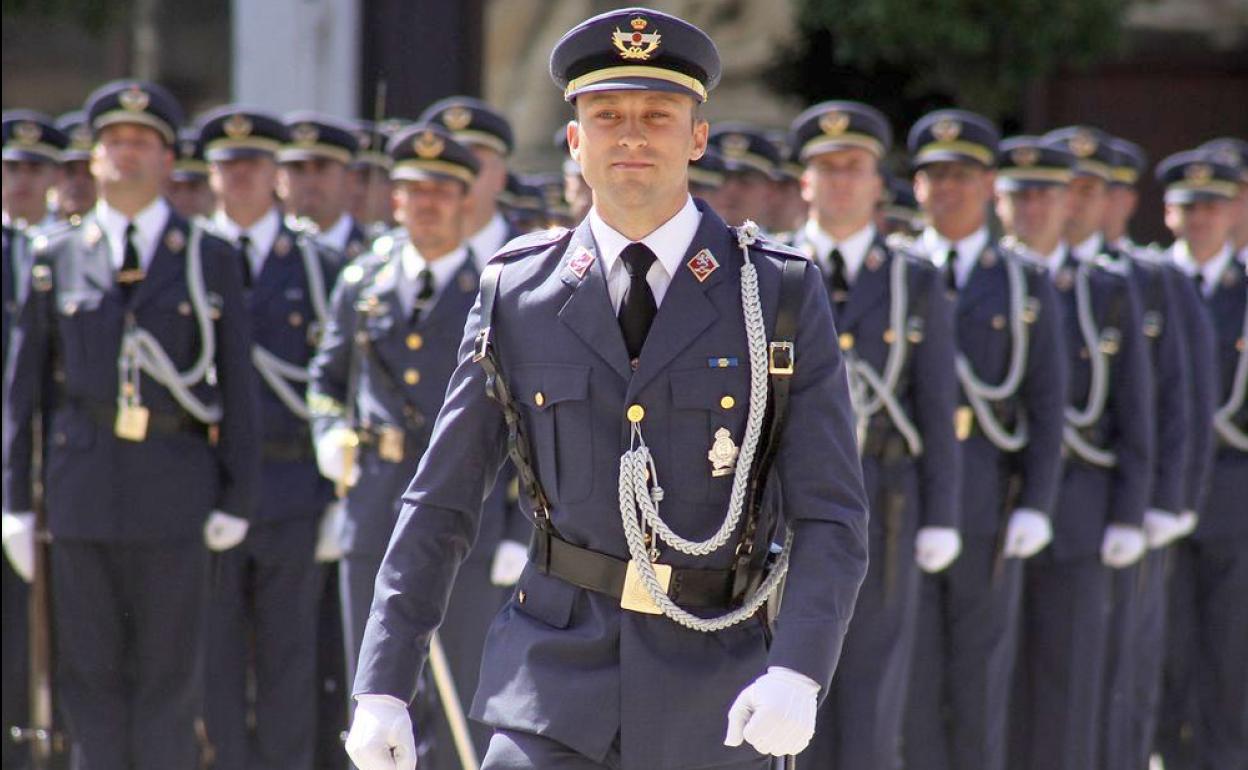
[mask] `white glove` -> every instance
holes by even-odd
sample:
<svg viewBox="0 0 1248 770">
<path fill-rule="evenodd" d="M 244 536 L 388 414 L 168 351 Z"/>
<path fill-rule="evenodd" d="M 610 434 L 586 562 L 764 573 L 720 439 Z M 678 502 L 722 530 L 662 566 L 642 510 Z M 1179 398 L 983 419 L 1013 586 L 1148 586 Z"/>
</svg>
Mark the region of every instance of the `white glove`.
<svg viewBox="0 0 1248 770">
<path fill-rule="evenodd" d="M 346 753 L 360 770 L 415 770 L 417 762 L 416 748 L 412 725 L 406 706 L 401 700 L 387 695 L 366 694 L 356 696 L 355 714 L 345 744 Z"/>
<path fill-rule="evenodd" d="M 1142 528 L 1118 524 L 1108 524 L 1104 533 L 1101 550 L 1101 559 L 1103 564 L 1112 568 L 1121 568 L 1131 565 L 1141 558 L 1147 548 L 1147 541 Z"/>
<path fill-rule="evenodd" d="M 938 573 L 948 568 L 960 553 L 962 545 L 960 534 L 957 529 L 948 527 L 921 527 L 916 534 L 915 557 L 920 568 L 929 573 Z"/>
<path fill-rule="evenodd" d="M 1007 557 L 1030 558 L 1047 546 L 1052 540 L 1053 534 L 1051 522 L 1048 516 L 1036 510 L 1027 508 L 1019 508 L 1012 513 L 1007 526 L 1003 555 Z"/>
<path fill-rule="evenodd" d="M 208 548 L 213 551 L 219 552 L 231 549 L 243 541 L 246 536 L 249 525 L 249 521 L 215 509 L 210 515 L 204 527 L 204 540 Z"/>
<path fill-rule="evenodd" d="M 490 581 L 495 586 L 506 587 L 514 585 L 519 579 L 527 562 L 527 548 L 519 542 L 508 540 L 504 540 L 499 543 L 491 566 Z"/>
<path fill-rule="evenodd" d="M 773 666 L 740 693 L 729 710 L 727 731 L 724 744 L 731 747 L 740 746 L 743 740 L 747 741 L 761 754 L 775 756 L 797 755 L 807 747 L 815 731 L 819 685 L 807 676 L 787 668 Z"/>
<path fill-rule="evenodd" d="M 1178 537 L 1185 537 L 1191 535 L 1197 526 L 1199 521 L 1199 516 L 1194 510 L 1188 510 L 1182 512 L 1179 516 L 1179 520 L 1181 528 Z"/>
<path fill-rule="evenodd" d="M 35 549 L 35 531 L 34 514 L 30 512 L 4 512 L 2 516 L 2 541 L 4 551 L 15 572 L 28 584 L 33 578 Z"/>
<path fill-rule="evenodd" d="M 315 450 L 318 468 L 323 476 L 336 483 L 344 482 L 348 486 L 353 486 L 358 480 L 360 471 L 358 463 L 352 463 L 350 474 L 347 478 L 343 478 L 346 471 L 346 458 L 348 447 L 354 447 L 356 440 L 354 432 L 345 427 L 335 427 L 325 432 L 315 443 Z"/>
<path fill-rule="evenodd" d="M 1184 523 L 1181 516 L 1157 509 L 1150 509 L 1145 512 L 1143 525 L 1149 547 L 1153 549 L 1163 548 L 1184 535 Z"/>
<path fill-rule="evenodd" d="M 318 528 L 318 537 L 315 550 L 315 560 L 320 563 L 336 562 L 342 558 L 343 552 L 340 536 L 344 514 L 344 503 L 340 500 L 335 500 L 328 505 L 320 520 Z"/>
</svg>

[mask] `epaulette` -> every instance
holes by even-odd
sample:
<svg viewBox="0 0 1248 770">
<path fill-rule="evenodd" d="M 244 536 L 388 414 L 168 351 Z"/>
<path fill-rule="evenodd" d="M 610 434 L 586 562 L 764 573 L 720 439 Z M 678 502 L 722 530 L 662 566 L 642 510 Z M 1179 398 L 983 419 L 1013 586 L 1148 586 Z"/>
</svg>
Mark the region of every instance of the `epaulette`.
<svg viewBox="0 0 1248 770">
<path fill-rule="evenodd" d="M 383 266 L 388 263 L 388 259 L 384 258 L 373 252 L 365 252 L 345 266 L 342 270 L 340 275 L 343 282 L 348 285 L 360 284 L 366 277 L 370 276 Z"/>
<path fill-rule="evenodd" d="M 194 215 L 190 221 L 191 225 L 197 227 L 206 234 L 231 243 L 233 242 L 216 223 L 213 219 L 200 215 Z"/>
<path fill-rule="evenodd" d="M 394 231 L 390 231 L 377 237 L 373 242 L 371 248 L 371 254 L 376 257 L 384 261 L 389 259 L 396 254 L 401 246 L 406 242 L 406 238 Z"/>
<path fill-rule="evenodd" d="M 285 223 L 287 227 L 293 231 L 313 236 L 320 234 L 320 229 L 313 220 L 307 217 L 297 217 L 291 216 L 285 218 Z"/>
<path fill-rule="evenodd" d="M 787 259 L 795 259 L 808 260 L 808 258 L 801 250 L 775 240 L 772 236 L 760 234 L 751 246 L 752 248 Z"/>
<path fill-rule="evenodd" d="M 517 237 L 504 244 L 500 250 L 492 257 L 490 261 L 510 259 L 534 250 L 548 247 L 567 237 L 573 232 L 569 229 L 562 227 L 554 227 L 547 229 L 534 231 Z"/>
<path fill-rule="evenodd" d="M 908 265 L 918 270 L 931 273 L 934 275 L 941 272 L 927 255 L 913 248 L 907 249 L 892 247 L 894 255 L 906 260 Z"/>
<path fill-rule="evenodd" d="M 51 225 L 34 235 L 30 240 L 31 254 L 38 256 L 47 251 L 54 241 L 60 240 L 79 229 L 81 223 L 72 223 L 65 220 Z"/>
</svg>

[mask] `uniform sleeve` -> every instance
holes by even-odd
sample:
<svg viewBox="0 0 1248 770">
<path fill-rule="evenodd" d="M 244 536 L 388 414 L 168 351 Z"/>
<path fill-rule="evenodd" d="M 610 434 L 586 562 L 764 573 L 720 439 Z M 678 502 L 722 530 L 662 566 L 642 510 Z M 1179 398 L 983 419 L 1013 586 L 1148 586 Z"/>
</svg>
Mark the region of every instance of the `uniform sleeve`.
<svg viewBox="0 0 1248 770">
<path fill-rule="evenodd" d="M 1112 358 L 1107 409 L 1112 413 L 1117 432 L 1116 450 L 1118 463 L 1114 469 L 1109 521 L 1134 526 L 1141 526 L 1151 489 L 1156 445 L 1156 421 L 1153 378 L 1141 323 L 1141 310 L 1137 294 L 1130 290 L 1123 280 L 1114 287 L 1121 297 L 1122 316 L 1118 323 L 1121 336 L 1118 353 Z"/>
<path fill-rule="evenodd" d="M 816 270 L 807 270 L 795 348 L 795 365 L 786 426 L 776 458 L 776 472 L 781 485 L 785 515 L 794 537 L 786 588 L 769 655 L 769 665 L 789 667 L 810 677 L 826 690 L 835 669 L 867 564 L 867 508 L 845 366 L 836 338 L 828 298 Z"/>
<path fill-rule="evenodd" d="M 1191 429 L 1190 423 L 1192 394 L 1191 375 L 1185 360 L 1183 315 L 1177 281 L 1180 277 L 1167 270 L 1158 270 L 1153 277 L 1162 293 L 1162 310 L 1164 317 L 1161 333 L 1154 342 L 1154 364 L 1157 429 L 1156 450 L 1150 507 L 1170 513 L 1178 513 L 1184 509 L 1184 476 L 1189 460 Z"/>
<path fill-rule="evenodd" d="M 328 316 L 317 349 L 309 364 L 309 382 L 307 392 L 307 400 L 311 416 L 311 427 L 314 438 L 318 439 L 326 432 L 344 419 L 349 375 L 355 332 L 356 315 L 355 304 L 358 282 L 339 279 L 329 297 Z"/>
<path fill-rule="evenodd" d="M 42 291 L 34 290 L 20 309 L 9 342 L 8 359 L 5 363 L 3 394 L 3 510 L 11 512 L 32 511 L 34 502 L 32 479 L 32 425 L 38 414 L 41 386 L 50 379 L 53 290 Z M 40 266 L 49 267 L 45 261 Z"/>
<path fill-rule="evenodd" d="M 217 279 L 214 283 L 222 298 L 221 316 L 216 323 L 216 366 L 221 390 L 223 410 L 217 452 L 221 478 L 221 492 L 217 508 L 232 515 L 248 518 L 253 514 L 259 496 L 260 434 L 259 384 L 251 359 L 252 338 L 249 313 L 243 298 L 241 276 L 227 244 L 205 238 L 205 268 L 214 271 Z M 220 247 L 212 253 L 207 250 L 213 242 Z M 210 261 L 210 255 L 218 258 L 215 262 Z"/>
<path fill-rule="evenodd" d="M 1185 471 L 1184 511 L 1203 512 L 1210 487 L 1216 447 L 1213 418 L 1219 396 L 1217 379 L 1218 369 L 1216 358 L 1216 330 L 1200 295 L 1189 281 L 1181 276 L 1175 286 L 1180 304 L 1186 355 L 1185 363 L 1190 374 L 1191 397 L 1188 402 L 1189 446 Z"/>
<path fill-rule="evenodd" d="M 953 415 L 957 404 L 959 386 L 955 370 L 956 340 L 953 326 L 954 308 L 934 270 L 922 270 L 918 289 L 926 293 L 923 337 L 913 353 L 914 363 L 915 420 L 922 436 L 924 450 L 918 465 L 921 503 L 921 525 L 934 527 L 959 527 L 960 521 L 961 450 L 956 437 Z"/>
<path fill-rule="evenodd" d="M 427 657 L 429 639 L 443 617 L 457 571 L 476 538 L 484 497 L 493 485 L 505 455 L 505 427 L 500 407 L 486 396 L 484 369 L 472 360 L 473 344 L 482 319 L 479 301 L 469 315 L 458 357 L 459 363 L 448 387 L 447 397 L 434 425 L 430 445 L 402 500 L 402 508 L 376 580 L 373 603 L 361 647 L 353 694 L 386 694 L 410 702 L 414 696 L 417 677 Z"/>
<path fill-rule="evenodd" d="M 1037 510 L 1052 516 L 1056 503 L 1062 468 L 1061 450 L 1068 384 L 1068 360 L 1064 342 L 1062 312 L 1056 290 L 1045 276 L 1033 274 L 1028 279 L 1039 306 L 1030 330 L 1029 350 L 1024 381 L 1020 387 L 1023 412 L 1026 416 L 1029 433 L 1028 443 L 1020 452 L 1022 484 L 1017 507 Z"/>
</svg>

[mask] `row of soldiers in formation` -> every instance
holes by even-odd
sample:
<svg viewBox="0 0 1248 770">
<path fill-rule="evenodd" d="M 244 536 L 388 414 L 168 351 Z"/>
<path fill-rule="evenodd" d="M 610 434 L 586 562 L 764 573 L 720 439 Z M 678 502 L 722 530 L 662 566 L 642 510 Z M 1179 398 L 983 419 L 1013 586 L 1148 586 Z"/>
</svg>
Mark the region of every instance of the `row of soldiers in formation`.
<svg viewBox="0 0 1248 770">
<path fill-rule="evenodd" d="M 559 196 L 545 196 L 506 171 L 513 136 L 505 116 L 474 98 L 443 99 L 410 125 L 361 126 L 306 112 L 280 117 L 238 106 L 219 107 L 186 129 L 176 100 L 157 85 L 124 80 L 97 89 L 81 114 L 58 121 L 24 110 L 4 114 L 5 566 L 5 727 L 24 724 L 24 582 L 34 573 L 36 488 L 46 511 L 58 708 L 72 751 L 93 767 L 339 767 L 347 698 L 380 564 L 405 490 L 429 441 L 486 261 L 525 228 L 582 221 L 593 201 L 574 159 L 565 162 Z M 1133 244 L 1127 231 L 1146 158 L 1138 146 L 1084 126 L 1001 140 L 991 121 L 957 109 L 927 114 L 907 135 L 914 182 L 890 183 L 879 169 L 893 142 L 888 120 L 867 104 L 828 101 L 798 116 L 783 141 L 747 124 L 717 124 L 688 184 L 732 225 L 754 218 L 803 251 L 823 271 L 849 376 L 870 508 L 870 566 L 814 740 L 799 761 L 815 768 L 1143 768 L 1157 750 L 1169 769 L 1248 767 L 1248 557 L 1245 312 L 1248 241 L 1248 144 L 1230 138 L 1166 158 L 1157 168 L 1175 245 L 1164 251 Z M 463 705 L 472 699 L 484 633 L 524 567 L 529 527 L 508 474 L 487 502 L 474 553 L 460 570 L 440 632 Z M 458 767 L 444 705 L 424 681 L 412 706 L 424 767 Z M 21 749 L 6 742 L 4 767 L 22 767 Z M 992 204 L 1006 236 L 989 231 Z M 473 726 L 478 753 L 490 734 Z"/>
</svg>

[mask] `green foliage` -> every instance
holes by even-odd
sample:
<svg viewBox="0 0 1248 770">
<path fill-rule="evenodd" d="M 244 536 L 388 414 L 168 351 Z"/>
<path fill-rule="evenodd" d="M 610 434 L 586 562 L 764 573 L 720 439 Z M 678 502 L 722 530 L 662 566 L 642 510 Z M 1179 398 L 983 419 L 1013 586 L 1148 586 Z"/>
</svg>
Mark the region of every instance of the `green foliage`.
<svg viewBox="0 0 1248 770">
<path fill-rule="evenodd" d="M 960 103 L 994 115 L 1014 109 L 1027 83 L 1061 65 L 1079 67 L 1089 65 L 1118 50 L 1121 42 L 1122 18 L 1130 0 L 795 0 L 799 24 L 807 34 L 825 31 L 834 39 L 832 55 L 836 64 L 868 72 L 883 67 L 912 72 L 907 88 L 910 96 L 936 92 L 954 94 Z"/>
<path fill-rule="evenodd" d="M 134 0 L 2 0 L 3 17 L 6 21 L 18 17 L 73 23 L 94 35 L 98 35 L 126 19 L 130 12 Z"/>
</svg>

